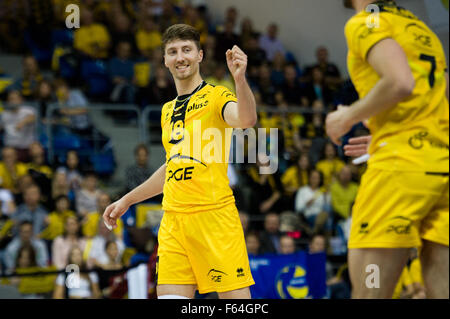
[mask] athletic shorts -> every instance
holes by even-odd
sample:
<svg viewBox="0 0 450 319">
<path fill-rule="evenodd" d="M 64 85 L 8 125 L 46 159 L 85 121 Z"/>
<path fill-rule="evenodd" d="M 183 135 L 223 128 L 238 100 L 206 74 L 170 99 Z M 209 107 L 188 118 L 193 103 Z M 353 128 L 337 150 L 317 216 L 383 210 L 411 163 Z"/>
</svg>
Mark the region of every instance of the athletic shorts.
<svg viewBox="0 0 450 319">
<path fill-rule="evenodd" d="M 449 246 L 449 175 L 429 174 L 420 172 L 387 171 L 369 168 L 362 177 L 361 183 L 352 213 L 352 223 L 348 245 L 348 249 L 365 248 L 404 248 L 421 247 L 422 239 Z"/>
<path fill-rule="evenodd" d="M 197 285 L 200 294 L 212 292 L 226 292 L 250 286 L 254 284 L 250 269 L 245 240 L 242 226 L 235 204 L 216 210 L 204 211 L 196 213 L 182 213 L 166 211 L 163 216 L 158 235 L 158 242 L 157 285 Z"/>
</svg>

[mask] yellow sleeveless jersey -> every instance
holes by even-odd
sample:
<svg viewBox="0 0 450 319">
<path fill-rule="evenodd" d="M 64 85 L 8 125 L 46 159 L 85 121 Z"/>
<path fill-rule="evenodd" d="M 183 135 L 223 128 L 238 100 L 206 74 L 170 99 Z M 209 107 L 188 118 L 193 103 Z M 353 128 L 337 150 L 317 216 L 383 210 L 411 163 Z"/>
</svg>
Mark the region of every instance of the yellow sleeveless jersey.
<svg viewBox="0 0 450 319">
<path fill-rule="evenodd" d="M 445 54 L 439 39 L 425 24 L 409 11 L 396 6 L 393 1 L 375 3 L 380 7 L 379 24 L 371 28 L 369 23 L 377 20 L 370 20 L 371 13 L 363 11 L 355 15 L 348 21 L 345 30 L 349 51 L 348 56 L 348 66 L 350 76 L 361 98 L 365 97 L 379 80 L 379 76 L 367 61 L 367 54 L 374 45 L 384 39 L 391 38 L 398 42 L 405 52 L 416 83 L 415 87 L 411 96 L 390 109 L 380 113 L 369 119 L 369 127 L 373 137 L 369 152 L 371 156 L 369 167 L 387 170 L 438 172 L 449 172 L 449 104 L 446 94 L 446 86 L 445 73 L 447 69 Z"/>
<path fill-rule="evenodd" d="M 234 203 L 234 198 L 227 175 L 228 161 L 233 129 L 223 119 L 224 106 L 228 103 L 237 101 L 235 95 L 225 87 L 211 85 L 203 82 L 199 89 L 190 96 L 179 97 L 163 106 L 161 118 L 162 140 L 166 153 L 166 167 L 165 182 L 163 192 L 163 210 L 176 212 L 189 213 L 217 209 Z"/>
</svg>

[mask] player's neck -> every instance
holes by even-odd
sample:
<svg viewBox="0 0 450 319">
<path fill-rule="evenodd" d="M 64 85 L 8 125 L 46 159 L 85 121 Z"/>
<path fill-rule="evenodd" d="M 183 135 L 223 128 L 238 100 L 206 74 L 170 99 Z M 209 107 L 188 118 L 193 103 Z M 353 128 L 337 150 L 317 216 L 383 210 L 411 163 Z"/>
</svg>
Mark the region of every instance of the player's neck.
<svg viewBox="0 0 450 319">
<path fill-rule="evenodd" d="M 196 88 L 202 84 L 203 80 L 199 73 L 198 73 L 191 78 L 183 80 L 176 80 L 175 83 L 178 97 L 179 96 L 185 95 L 187 94 L 191 94 Z"/>
</svg>

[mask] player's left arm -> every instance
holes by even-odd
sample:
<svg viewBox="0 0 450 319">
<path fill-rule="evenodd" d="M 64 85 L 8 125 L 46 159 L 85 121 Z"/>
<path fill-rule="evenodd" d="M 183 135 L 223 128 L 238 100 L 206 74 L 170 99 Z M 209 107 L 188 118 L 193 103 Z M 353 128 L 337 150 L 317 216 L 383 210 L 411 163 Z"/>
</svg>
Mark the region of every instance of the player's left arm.
<svg viewBox="0 0 450 319">
<path fill-rule="evenodd" d="M 232 127 L 237 128 L 247 128 L 252 127 L 256 124 L 257 118 L 255 97 L 249 86 L 245 76 L 247 65 L 247 55 L 237 46 L 234 47 L 226 52 L 226 58 L 228 67 L 234 79 L 236 91 L 237 102 L 229 102 L 226 106 L 223 114 L 225 122 Z"/>
<path fill-rule="evenodd" d="M 405 53 L 401 46 L 393 38 L 386 38 L 375 44 L 367 54 L 367 61 L 377 73 L 380 79 L 368 94 L 362 99 L 354 103 L 351 107 L 339 106 L 338 110 L 329 114 L 326 121 L 327 134 L 335 144 L 340 144 L 339 138 L 346 134 L 354 125 L 391 108 L 412 94 L 415 86 L 415 81 Z"/>
</svg>

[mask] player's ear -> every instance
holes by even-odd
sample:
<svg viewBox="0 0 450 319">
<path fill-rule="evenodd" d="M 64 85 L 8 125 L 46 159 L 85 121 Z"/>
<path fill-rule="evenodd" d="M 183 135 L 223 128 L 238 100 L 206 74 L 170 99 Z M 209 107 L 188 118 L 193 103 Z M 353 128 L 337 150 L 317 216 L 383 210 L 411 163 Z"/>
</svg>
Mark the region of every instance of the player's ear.
<svg viewBox="0 0 450 319">
<path fill-rule="evenodd" d="M 200 49 L 199 52 L 199 56 L 198 54 L 199 60 L 198 61 L 199 63 L 202 62 L 204 54 L 203 50 Z"/>
</svg>

